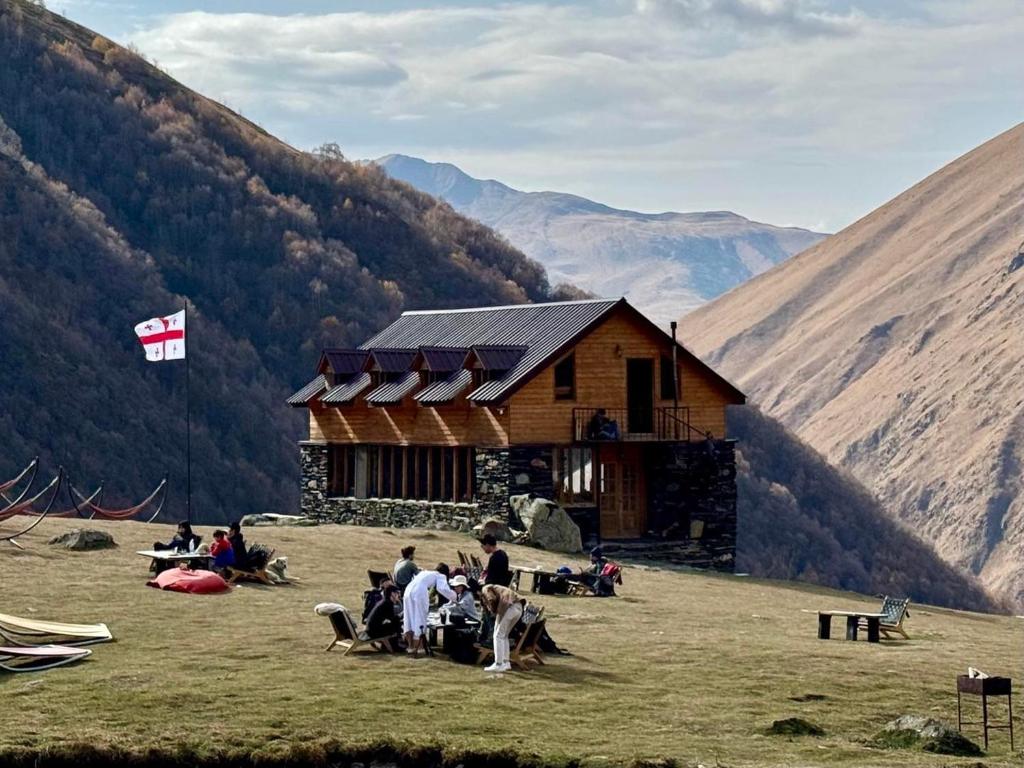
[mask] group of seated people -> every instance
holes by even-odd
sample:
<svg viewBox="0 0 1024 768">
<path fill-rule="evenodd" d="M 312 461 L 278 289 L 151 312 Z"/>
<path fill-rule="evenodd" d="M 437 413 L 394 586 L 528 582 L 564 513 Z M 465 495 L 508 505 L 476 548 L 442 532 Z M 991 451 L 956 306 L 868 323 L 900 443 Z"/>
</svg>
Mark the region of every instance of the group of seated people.
<svg viewBox="0 0 1024 768">
<path fill-rule="evenodd" d="M 244 569 L 248 567 L 248 553 L 239 521 L 230 522 L 228 532 L 220 529 L 214 531 L 212 544 L 208 545 L 208 554 L 213 558 L 213 570 L 222 574 L 230 567 Z M 178 523 L 176 534 L 169 543 L 155 542 L 153 549 L 157 551 L 171 551 L 179 553 L 203 553 L 202 537 L 194 532 L 189 522 L 183 521 Z"/>
</svg>

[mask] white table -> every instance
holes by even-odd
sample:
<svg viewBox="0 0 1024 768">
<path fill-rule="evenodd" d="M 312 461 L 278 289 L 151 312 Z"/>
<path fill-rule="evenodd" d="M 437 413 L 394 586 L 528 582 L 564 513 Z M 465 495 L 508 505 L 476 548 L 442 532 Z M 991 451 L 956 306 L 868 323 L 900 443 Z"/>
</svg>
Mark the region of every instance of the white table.
<svg viewBox="0 0 1024 768">
<path fill-rule="evenodd" d="M 213 559 L 212 555 L 194 552 L 181 553 L 169 550 L 145 550 L 137 551 L 138 555 L 150 558 L 156 565 L 155 569 L 158 574 L 164 570 L 185 563 L 192 567 L 201 566 L 208 570 Z"/>
</svg>

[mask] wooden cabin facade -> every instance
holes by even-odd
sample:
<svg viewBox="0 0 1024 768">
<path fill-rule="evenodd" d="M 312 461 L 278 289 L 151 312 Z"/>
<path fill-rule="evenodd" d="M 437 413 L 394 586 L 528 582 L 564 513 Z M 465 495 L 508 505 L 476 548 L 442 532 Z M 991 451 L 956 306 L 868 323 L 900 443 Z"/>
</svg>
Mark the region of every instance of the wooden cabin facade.
<svg viewBox="0 0 1024 768">
<path fill-rule="evenodd" d="M 527 493 L 558 501 L 580 525 L 586 540 L 652 540 L 681 542 L 694 563 L 730 569 L 735 545 L 735 472 L 732 443 L 726 435 L 726 407 L 745 402 L 745 396 L 623 300 L 617 299 L 429 312 L 408 312 L 356 349 L 327 349 L 320 358 L 314 380 L 288 400 L 290 405 L 309 409 L 309 438 L 301 443 L 303 512 L 320 518 L 369 525 L 420 526 L 451 522 L 464 527 L 493 516 L 508 519 L 510 496 Z"/>
</svg>

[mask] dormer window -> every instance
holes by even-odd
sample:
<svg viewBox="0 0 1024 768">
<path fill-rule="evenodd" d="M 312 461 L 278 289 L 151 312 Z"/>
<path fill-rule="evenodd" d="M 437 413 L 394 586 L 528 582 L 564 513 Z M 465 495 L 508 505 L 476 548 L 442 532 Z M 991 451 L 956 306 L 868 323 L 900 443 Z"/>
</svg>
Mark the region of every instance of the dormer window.
<svg viewBox="0 0 1024 768">
<path fill-rule="evenodd" d="M 575 362 L 574 353 L 571 353 L 555 365 L 554 370 L 554 396 L 556 400 L 575 400 L 576 396 L 575 387 Z"/>
</svg>

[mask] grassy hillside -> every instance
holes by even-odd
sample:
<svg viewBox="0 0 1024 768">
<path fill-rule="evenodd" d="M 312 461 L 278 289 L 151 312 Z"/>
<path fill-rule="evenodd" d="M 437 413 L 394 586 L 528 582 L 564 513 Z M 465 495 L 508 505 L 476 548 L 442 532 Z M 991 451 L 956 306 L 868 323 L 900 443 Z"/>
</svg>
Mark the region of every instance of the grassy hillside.
<svg viewBox="0 0 1024 768">
<path fill-rule="evenodd" d="M 313 615 L 312 605 L 329 599 L 358 606 L 368 567 L 390 566 L 400 545 L 413 541 L 424 564 L 449 559 L 471 542 L 459 534 L 338 527 L 248 530 L 248 538 L 275 546 L 302 580 L 287 588 L 242 587 L 225 596 L 200 597 L 158 592 L 144 586 L 147 562 L 133 551 L 171 533 L 167 526 L 101 523 L 122 545 L 113 552 L 71 554 L 49 548 L 43 539 L 73 524 L 50 520 L 22 541 L 28 551 L 0 548 L 4 611 L 31 616 L 109 622 L 118 642 L 98 647 L 86 663 L 37 675 L 1 676 L 0 763 L 18 753 L 28 760 L 39 751 L 119 748 L 138 755 L 157 750 L 253 752 L 264 760 L 318 748 L 330 738 L 345 746 L 383 741 L 437 745 L 453 756 L 464 751 L 502 752 L 505 766 L 518 754 L 540 762 L 575 760 L 587 765 L 624 765 L 640 759 L 671 759 L 682 765 L 950 766 L 949 759 L 920 752 L 887 752 L 865 743 L 891 718 L 912 711 L 956 722 L 955 675 L 971 664 L 993 673 L 1024 677 L 1020 648 L 1024 621 L 917 606 L 907 624 L 912 640 L 875 645 L 817 640 L 815 609 L 872 606 L 878 601 L 853 594 L 752 579 L 627 568 L 620 599 L 537 597 L 547 608 L 552 635 L 575 656 L 553 658 L 538 671 L 498 678 L 442 660 L 322 652 L 331 636 L 327 620 Z M 826 728 L 824 739 L 769 737 L 762 734 L 773 719 L 801 716 Z M 510 546 L 512 563 L 556 565 L 568 558 Z M 1003 734 L 994 734 L 986 766 L 1014 765 Z"/>
<path fill-rule="evenodd" d="M 177 507 L 183 490 L 181 370 L 178 365 L 145 366 L 131 330 L 136 322 L 192 303 L 197 455 L 195 483 L 197 511 L 209 519 L 223 518 L 225 507 L 261 510 L 294 506 L 300 417 L 280 404 L 291 390 L 307 380 L 322 345 L 356 344 L 405 309 L 521 302 L 552 297 L 544 271 L 486 228 L 457 215 L 446 205 L 389 179 L 377 168 L 354 165 L 337 156 L 314 156 L 297 151 L 221 105 L 189 90 L 122 47 L 30 2 L 0 0 L 0 302 L 0 350 L 7 365 L 0 367 L 0 474 L 7 476 L 38 452 L 52 465 L 64 461 L 84 486 L 107 479 L 113 504 L 141 498 L 168 469 Z"/>
</svg>

